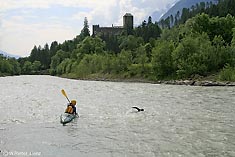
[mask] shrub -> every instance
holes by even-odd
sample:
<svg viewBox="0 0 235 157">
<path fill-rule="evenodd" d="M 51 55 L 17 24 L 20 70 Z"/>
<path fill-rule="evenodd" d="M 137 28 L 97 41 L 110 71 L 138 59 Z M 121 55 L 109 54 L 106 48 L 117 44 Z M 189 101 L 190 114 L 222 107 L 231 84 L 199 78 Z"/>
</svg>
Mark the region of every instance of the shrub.
<svg viewBox="0 0 235 157">
<path fill-rule="evenodd" d="M 235 81 L 235 68 L 230 66 L 228 63 L 220 72 L 219 75 L 219 80 L 224 81 Z"/>
</svg>

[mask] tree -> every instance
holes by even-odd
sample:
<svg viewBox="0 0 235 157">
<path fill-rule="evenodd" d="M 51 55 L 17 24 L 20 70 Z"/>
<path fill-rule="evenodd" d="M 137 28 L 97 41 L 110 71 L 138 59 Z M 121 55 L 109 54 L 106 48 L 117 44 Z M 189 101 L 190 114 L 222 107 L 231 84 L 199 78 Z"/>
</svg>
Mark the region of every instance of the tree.
<svg viewBox="0 0 235 157">
<path fill-rule="evenodd" d="M 146 51 L 145 46 L 141 46 L 135 51 L 137 51 L 137 55 L 135 61 L 136 59 L 136 63 L 141 65 L 141 74 L 144 74 L 145 72 L 145 63 L 146 65 L 149 59 L 147 56 L 147 55 Z"/>
<path fill-rule="evenodd" d="M 153 46 L 149 43 L 148 43 L 144 46 L 145 48 L 146 55 L 148 59 L 148 61 L 151 61 L 152 54 L 152 50 Z"/>
<path fill-rule="evenodd" d="M 85 17 L 84 20 L 84 26 L 82 30 L 81 31 L 80 36 L 83 40 L 84 39 L 88 36 L 90 36 L 90 34 L 88 22 L 87 17 Z"/>
<path fill-rule="evenodd" d="M 58 49 L 58 45 L 59 45 L 57 41 L 55 41 L 51 43 L 50 50 L 50 58 L 54 56 L 56 53 Z"/>
<path fill-rule="evenodd" d="M 189 17 L 190 12 L 189 14 L 190 10 L 187 8 L 183 8 L 182 10 L 182 14 L 180 19 L 180 23 L 185 23 Z"/>
<path fill-rule="evenodd" d="M 56 75 L 57 73 L 56 71 L 57 67 L 64 59 L 69 58 L 69 56 L 67 52 L 60 50 L 56 52 L 56 56 L 55 54 L 51 59 L 50 70 L 50 74 L 52 75 Z"/>
<path fill-rule="evenodd" d="M 233 37 L 231 43 L 231 45 L 234 49 L 235 47 L 235 28 L 232 29 L 233 33 Z"/>
<path fill-rule="evenodd" d="M 223 40 L 222 36 L 218 35 L 220 36 L 215 36 L 212 42 L 213 48 L 214 49 L 213 52 L 214 55 L 211 56 L 211 63 L 210 61 L 211 66 L 209 68 L 211 69 L 209 69 L 210 71 L 214 70 L 215 71 L 219 69 L 222 69 L 227 62 L 228 64 L 228 62 L 230 58 L 231 57 L 232 57 L 228 52 L 228 50 L 226 46 L 224 45 L 226 45 L 224 40 Z"/>
<path fill-rule="evenodd" d="M 117 74 L 122 73 L 128 70 L 128 65 L 129 67 L 132 63 L 132 55 L 130 51 L 122 50 L 121 53 L 120 52 L 112 63 L 112 67 L 113 71 Z"/>
<path fill-rule="evenodd" d="M 46 43 L 40 54 L 41 56 L 40 55 L 40 60 L 37 60 L 41 62 L 42 66 L 43 69 L 46 70 L 44 69 L 49 69 L 50 63 L 51 61 L 49 49 L 49 45 Z"/>
<path fill-rule="evenodd" d="M 102 33 L 99 37 L 106 43 L 105 50 L 106 50 L 110 52 L 115 54 L 120 53 L 119 42 L 118 37 L 120 36 L 112 33 Z"/>
<path fill-rule="evenodd" d="M 142 25 L 141 25 L 134 29 L 134 32 L 135 36 L 140 37 L 142 37 L 143 38 L 145 42 L 150 42 L 148 41 L 152 38 L 157 39 L 159 36 L 160 38 L 161 31 L 160 26 L 159 28 L 158 23 L 152 23 L 152 19 L 151 16 L 149 16 L 148 21 L 148 23 L 145 22 L 147 21 L 143 21 Z"/>
<path fill-rule="evenodd" d="M 95 38 L 88 36 L 90 37 L 86 37 L 81 43 L 77 45 L 78 52 L 82 54 L 87 54 L 100 53 L 104 53 L 105 43 L 106 42 L 104 42 L 98 37 L 93 37 Z"/>
<path fill-rule="evenodd" d="M 7 58 L 6 58 L 1 55 L 0 58 L 0 73 L 11 74 L 11 73 L 13 70 L 13 69 L 12 65 L 8 62 Z"/>
<path fill-rule="evenodd" d="M 13 75 L 17 75 L 21 74 L 21 72 L 20 63 L 14 58 L 9 58 L 8 61 L 12 67 L 11 75 L 12 74 Z"/>
<path fill-rule="evenodd" d="M 23 74 L 31 74 L 32 72 L 32 68 L 33 70 L 32 65 L 32 63 L 30 61 L 26 61 L 23 66 L 22 70 Z"/>
<path fill-rule="evenodd" d="M 172 53 L 174 50 L 174 46 L 173 42 L 163 41 L 162 41 L 157 44 L 157 45 L 153 50 L 152 64 L 154 72 L 154 73 L 156 77 L 161 79 L 169 76 L 173 74 L 174 72 L 173 61 L 172 57 Z"/>
<path fill-rule="evenodd" d="M 143 27 L 147 26 L 147 24 L 145 20 L 143 21 L 141 26 Z"/>
<path fill-rule="evenodd" d="M 138 47 L 144 43 L 143 39 L 140 37 L 136 38 L 135 36 L 131 35 L 128 36 L 123 38 L 122 41 L 122 42 L 119 47 L 120 47 L 120 49 L 135 51 Z"/>
<path fill-rule="evenodd" d="M 31 53 L 29 57 L 29 61 L 34 62 L 32 61 L 39 60 L 39 55 L 37 46 L 35 45 L 31 51 Z"/>
<path fill-rule="evenodd" d="M 49 69 L 49 66 L 51 61 L 51 57 L 49 47 L 50 46 L 46 43 L 43 49 L 39 44 L 38 49 L 35 45 L 31 52 L 30 57 L 29 55 L 29 60 L 32 64 L 35 61 L 40 61 L 41 65 L 42 65 L 41 67 L 43 70 L 48 69 Z"/>
<path fill-rule="evenodd" d="M 41 62 L 39 61 L 34 61 L 32 65 L 32 71 L 37 72 L 42 69 L 40 69 L 41 67 Z"/>
<path fill-rule="evenodd" d="M 173 52 L 172 57 L 173 55 L 173 60 L 177 75 L 180 78 L 186 78 L 196 74 L 203 76 L 207 75 L 210 70 L 214 66 L 215 66 L 212 61 L 214 57 L 213 48 L 211 45 L 211 43 L 207 34 L 203 33 L 204 34 L 193 34 L 186 36 Z"/>
<path fill-rule="evenodd" d="M 67 58 L 63 60 L 56 68 L 56 73 L 59 75 L 66 74 L 67 72 L 67 74 L 71 72 L 72 68 L 71 70 L 72 64 L 72 63 L 71 59 Z"/>
<path fill-rule="evenodd" d="M 147 25 L 153 24 L 152 21 L 152 17 L 150 16 L 148 17 L 148 21 Z"/>
</svg>

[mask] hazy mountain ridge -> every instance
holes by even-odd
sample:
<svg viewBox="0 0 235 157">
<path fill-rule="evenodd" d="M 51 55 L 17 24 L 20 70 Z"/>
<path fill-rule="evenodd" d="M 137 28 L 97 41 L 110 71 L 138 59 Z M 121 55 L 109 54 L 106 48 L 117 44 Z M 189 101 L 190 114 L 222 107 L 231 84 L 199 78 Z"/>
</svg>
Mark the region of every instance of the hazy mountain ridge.
<svg viewBox="0 0 235 157">
<path fill-rule="evenodd" d="M 21 57 L 17 55 L 13 55 L 9 53 L 5 52 L 1 50 L 0 49 L 0 54 L 1 54 L 6 57 L 16 58 L 17 59 Z"/>
<path fill-rule="evenodd" d="M 181 12 L 183 8 L 191 8 L 192 6 L 197 4 L 198 3 L 203 2 L 207 3 L 208 2 L 216 3 L 219 1 L 217 0 L 181 0 L 179 1 L 172 7 L 161 17 L 160 16 L 160 20 L 162 19 L 166 19 L 167 17 L 173 15 L 174 17 L 177 13 L 179 10 L 181 14 Z M 153 20 L 155 20 L 159 19 L 159 15 L 157 11 L 155 12 L 151 15 Z"/>
</svg>

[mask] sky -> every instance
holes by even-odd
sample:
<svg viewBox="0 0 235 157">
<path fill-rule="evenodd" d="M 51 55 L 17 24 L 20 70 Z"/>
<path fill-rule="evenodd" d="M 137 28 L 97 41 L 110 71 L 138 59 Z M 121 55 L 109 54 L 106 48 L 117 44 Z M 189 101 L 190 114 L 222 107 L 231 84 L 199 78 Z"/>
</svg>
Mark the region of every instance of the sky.
<svg viewBox="0 0 235 157">
<path fill-rule="evenodd" d="M 122 26 L 122 18 L 125 13 L 131 13 L 134 17 L 134 25 L 137 26 L 141 24 L 143 20 L 146 20 L 153 12 L 157 11 L 164 14 L 177 0 L 104 0 L 38 0 L 0 0 L 0 50 L 4 51 L 11 54 L 23 57 L 29 56 L 34 45 L 43 47 L 46 43 L 50 45 L 54 40 L 62 43 L 66 40 L 71 40 L 80 34 L 82 28 L 84 23 L 84 18 L 87 17 L 90 31 L 92 34 L 92 25 L 98 24 L 101 26 Z"/>
</svg>

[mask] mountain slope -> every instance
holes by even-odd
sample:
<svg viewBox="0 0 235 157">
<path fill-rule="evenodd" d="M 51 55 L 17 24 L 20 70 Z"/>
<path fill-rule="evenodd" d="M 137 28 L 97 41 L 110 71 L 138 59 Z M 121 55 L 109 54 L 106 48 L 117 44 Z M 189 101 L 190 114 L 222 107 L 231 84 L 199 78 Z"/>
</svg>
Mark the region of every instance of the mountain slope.
<svg viewBox="0 0 235 157">
<path fill-rule="evenodd" d="M 16 58 L 17 59 L 21 57 L 19 56 L 10 54 L 1 50 L 0 49 L 0 54 L 1 54 L 6 57 Z"/>
<path fill-rule="evenodd" d="M 175 16 L 176 15 L 179 10 L 181 15 L 181 13 L 182 9 L 185 8 L 191 8 L 192 6 L 197 4 L 198 3 L 203 2 L 207 3 L 208 2 L 216 3 L 219 1 L 217 0 L 180 0 L 161 17 L 160 20 L 162 19 L 166 19 L 167 17 L 171 15 Z M 156 13 L 155 11 L 152 15 L 153 19 L 156 19 L 155 14 Z"/>
</svg>

